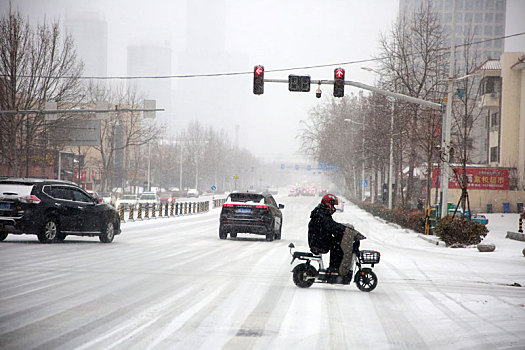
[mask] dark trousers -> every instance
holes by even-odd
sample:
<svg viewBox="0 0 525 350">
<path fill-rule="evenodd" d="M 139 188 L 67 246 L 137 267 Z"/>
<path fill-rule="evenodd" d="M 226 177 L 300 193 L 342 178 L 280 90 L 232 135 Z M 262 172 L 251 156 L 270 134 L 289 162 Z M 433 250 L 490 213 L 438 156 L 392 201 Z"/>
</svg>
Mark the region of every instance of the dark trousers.
<svg viewBox="0 0 525 350">
<path fill-rule="evenodd" d="M 333 244 L 330 249 L 330 260 L 329 265 L 330 269 L 335 270 L 333 271 L 338 271 L 340 265 L 343 258 L 344 253 L 341 247 L 340 242 L 333 242 Z"/>
</svg>

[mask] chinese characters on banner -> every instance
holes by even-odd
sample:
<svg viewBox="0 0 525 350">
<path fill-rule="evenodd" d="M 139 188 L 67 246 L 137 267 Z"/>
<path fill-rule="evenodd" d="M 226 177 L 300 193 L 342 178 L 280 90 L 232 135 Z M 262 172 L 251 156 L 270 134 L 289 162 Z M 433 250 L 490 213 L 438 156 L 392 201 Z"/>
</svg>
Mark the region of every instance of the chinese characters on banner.
<svg viewBox="0 0 525 350">
<path fill-rule="evenodd" d="M 490 190 L 508 190 L 509 186 L 509 169 L 495 168 L 466 168 L 468 183 L 467 189 Z M 460 186 L 455 177 L 449 179 L 449 188 L 454 189 L 459 189 Z M 435 167 L 433 170 L 433 187 L 436 188 L 437 170 Z M 454 169 L 460 177 L 462 173 L 462 169 L 459 166 Z"/>
</svg>

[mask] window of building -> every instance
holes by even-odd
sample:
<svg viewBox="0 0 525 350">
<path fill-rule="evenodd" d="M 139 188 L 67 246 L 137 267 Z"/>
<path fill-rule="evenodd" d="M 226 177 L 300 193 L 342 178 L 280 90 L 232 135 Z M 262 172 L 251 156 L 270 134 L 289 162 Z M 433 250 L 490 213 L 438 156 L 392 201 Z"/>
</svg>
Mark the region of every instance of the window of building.
<svg viewBox="0 0 525 350">
<path fill-rule="evenodd" d="M 505 8 L 505 0 L 496 0 L 496 9 L 499 10 L 504 10 Z"/>
<path fill-rule="evenodd" d="M 474 19 L 475 23 L 483 23 L 483 14 L 481 13 L 476 13 Z"/>
<path fill-rule="evenodd" d="M 478 10 L 483 10 L 483 0 L 475 0 L 475 9 Z"/>
<path fill-rule="evenodd" d="M 503 41 L 502 39 L 498 39 L 498 40 L 493 41 L 493 44 L 494 48 L 502 48 L 503 46 Z"/>
<path fill-rule="evenodd" d="M 495 16 L 495 22 L 499 24 L 504 22 L 505 18 L 505 14 L 503 13 L 496 13 Z"/>
<path fill-rule="evenodd" d="M 493 162 L 498 162 L 498 148 L 500 147 L 496 146 L 490 148 L 490 161 Z"/>
<path fill-rule="evenodd" d="M 494 93 L 500 92 L 500 77 L 490 76 L 489 77 L 485 77 L 480 81 L 481 94 Z"/>
<path fill-rule="evenodd" d="M 494 10 L 494 0 L 486 0 L 485 3 L 485 9 L 488 10 Z"/>
<path fill-rule="evenodd" d="M 492 23 L 493 19 L 493 13 L 485 13 L 485 23 Z"/>
<path fill-rule="evenodd" d="M 492 46 L 492 41 L 487 41 L 484 43 L 484 47 L 487 48 L 491 48 Z"/>
<path fill-rule="evenodd" d="M 456 9 L 459 10 L 463 10 L 464 6 L 464 1 L 462 0 L 457 0 L 456 3 Z"/>
<path fill-rule="evenodd" d="M 473 8 L 473 0 L 465 0 L 465 9 L 468 10 L 472 10 Z"/>
<path fill-rule="evenodd" d="M 484 28 L 484 35 L 487 36 L 492 36 L 493 32 L 493 26 L 489 25 L 485 25 Z"/>
<path fill-rule="evenodd" d="M 504 31 L 504 26 L 495 26 L 494 34 L 498 36 L 503 36 L 505 32 Z"/>
<path fill-rule="evenodd" d="M 499 114 L 498 112 L 491 114 L 491 121 L 490 125 L 491 127 L 495 127 L 499 125 Z"/>
<path fill-rule="evenodd" d="M 473 21 L 473 14 L 471 13 L 465 13 L 464 18 L 464 22 L 467 23 L 472 23 Z"/>
</svg>

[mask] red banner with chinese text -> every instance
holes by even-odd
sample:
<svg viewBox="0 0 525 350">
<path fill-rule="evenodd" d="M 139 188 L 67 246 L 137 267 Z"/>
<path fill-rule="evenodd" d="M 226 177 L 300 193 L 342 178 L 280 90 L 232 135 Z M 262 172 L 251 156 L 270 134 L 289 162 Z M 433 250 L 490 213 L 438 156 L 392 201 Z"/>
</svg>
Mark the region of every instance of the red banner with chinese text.
<svg viewBox="0 0 525 350">
<path fill-rule="evenodd" d="M 467 189 L 492 190 L 508 190 L 509 186 L 509 169 L 495 168 L 471 168 L 467 167 L 466 170 L 468 181 Z M 460 188 L 459 184 L 454 176 L 453 178 L 449 179 L 449 188 L 456 189 Z M 433 168 L 433 187 L 436 188 L 437 169 Z M 462 167 L 454 167 L 456 172 L 460 177 L 462 174 Z"/>
</svg>

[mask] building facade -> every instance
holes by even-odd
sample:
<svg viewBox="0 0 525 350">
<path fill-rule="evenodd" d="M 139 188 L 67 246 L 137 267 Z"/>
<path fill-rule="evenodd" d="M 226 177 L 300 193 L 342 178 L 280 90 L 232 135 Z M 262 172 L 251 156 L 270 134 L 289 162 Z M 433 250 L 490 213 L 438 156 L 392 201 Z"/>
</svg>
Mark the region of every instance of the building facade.
<svg viewBox="0 0 525 350">
<path fill-rule="evenodd" d="M 511 188 L 525 190 L 525 54 L 521 52 L 503 53 L 499 60 L 488 59 L 479 66 L 476 72 L 481 77 L 480 88 L 480 104 L 486 116 L 489 160 L 489 165 L 495 167 L 504 167 L 515 169 L 511 174 L 509 179 Z"/>
<path fill-rule="evenodd" d="M 503 37 L 505 33 L 507 0 L 456 0 L 456 45 L 461 45 L 469 41 L 480 44 L 472 45 L 471 55 L 476 58 L 476 65 L 487 59 L 498 59 L 504 51 L 504 40 L 495 38 Z M 430 4 L 433 10 L 439 17 L 446 34 L 450 35 L 452 31 L 453 9 L 453 0 L 399 0 L 399 15 L 406 15 L 419 9 L 426 4 Z M 472 149 L 470 163 L 486 163 L 490 156 L 487 152 L 487 134 L 488 130 L 483 120 L 479 119 L 475 122 L 471 131 Z M 458 51 L 456 57 L 456 68 L 460 69 L 466 65 Z"/>
</svg>

